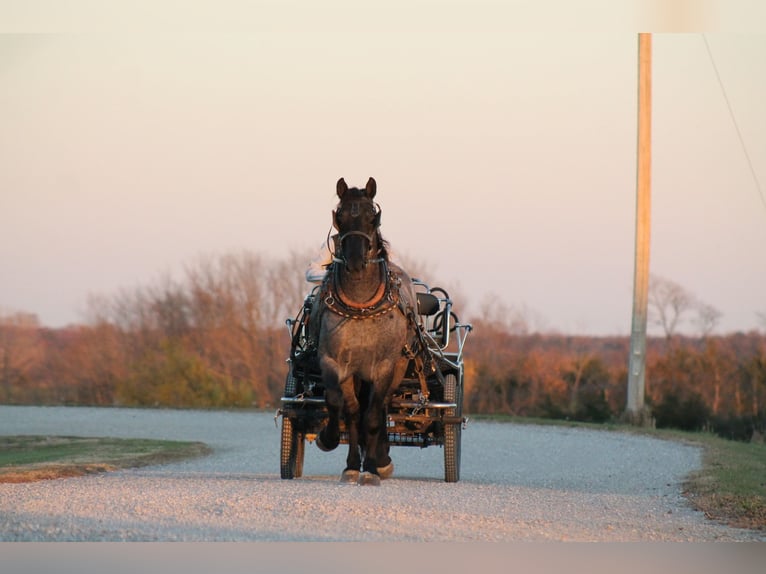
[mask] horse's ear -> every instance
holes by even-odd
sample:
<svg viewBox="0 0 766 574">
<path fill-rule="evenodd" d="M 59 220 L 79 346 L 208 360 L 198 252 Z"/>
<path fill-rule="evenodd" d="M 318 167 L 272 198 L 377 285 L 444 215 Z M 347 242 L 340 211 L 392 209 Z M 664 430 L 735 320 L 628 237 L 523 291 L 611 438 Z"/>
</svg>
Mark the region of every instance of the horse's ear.
<svg viewBox="0 0 766 574">
<path fill-rule="evenodd" d="M 369 199 L 371 199 L 375 197 L 376 191 L 376 181 L 371 176 L 368 180 L 366 187 L 366 192 Z"/>
<path fill-rule="evenodd" d="M 336 191 L 338 196 L 342 199 L 343 195 L 347 192 L 348 188 L 348 187 L 344 179 L 345 178 L 340 178 L 337 183 L 336 186 Z"/>
</svg>

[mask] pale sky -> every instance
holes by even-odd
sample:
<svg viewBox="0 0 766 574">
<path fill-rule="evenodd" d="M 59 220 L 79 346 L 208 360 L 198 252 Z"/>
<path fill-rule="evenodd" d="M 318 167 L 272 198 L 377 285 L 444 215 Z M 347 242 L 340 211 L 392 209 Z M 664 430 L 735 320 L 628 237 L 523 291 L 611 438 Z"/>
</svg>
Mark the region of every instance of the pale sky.
<svg viewBox="0 0 766 574">
<path fill-rule="evenodd" d="M 426 278 L 476 305 L 492 295 L 506 306 L 531 309 L 548 330 L 587 334 L 629 334 L 632 302 L 636 164 L 637 34 L 627 26 L 527 28 L 509 20 L 519 14 L 495 4 L 413 2 L 405 15 L 361 8 L 351 14 L 314 10 L 296 17 L 282 5 L 262 3 L 254 30 L 99 30 L 72 34 L 0 35 L 0 310 L 37 313 L 43 324 L 56 327 L 83 321 L 88 293 L 107 295 L 156 281 L 164 272 L 179 272 L 199 256 L 247 249 L 276 257 L 317 246 L 328 233 L 336 179 L 360 186 L 375 176 L 383 215 L 383 233 L 396 250 L 430 265 L 436 276 Z M 766 308 L 766 34 L 713 31 L 705 33 L 653 33 L 653 147 L 651 272 L 675 281 L 723 313 L 718 332 L 756 329 Z M 736 120 L 732 119 L 713 61 Z"/>
</svg>

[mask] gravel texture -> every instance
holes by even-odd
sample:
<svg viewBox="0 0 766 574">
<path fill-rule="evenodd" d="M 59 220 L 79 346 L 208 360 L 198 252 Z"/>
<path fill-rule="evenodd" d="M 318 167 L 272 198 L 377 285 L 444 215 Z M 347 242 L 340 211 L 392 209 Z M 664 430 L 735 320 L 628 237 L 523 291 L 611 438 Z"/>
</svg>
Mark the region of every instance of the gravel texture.
<svg viewBox="0 0 766 574">
<path fill-rule="evenodd" d="M 763 533 L 726 527 L 691 509 L 681 493 L 684 476 L 700 467 L 700 449 L 673 442 L 612 432 L 544 426 L 473 422 L 463 431 L 461 481 L 453 484 L 443 482 L 443 451 L 439 448 L 393 447 L 396 474 L 377 488 L 339 485 L 337 479 L 344 465 L 346 446 L 326 454 L 307 444 L 303 478 L 290 481 L 279 479 L 279 433 L 272 414 L 259 412 L 192 411 L 0 406 L 0 435 L 27 434 L 152 438 L 203 441 L 215 450 L 211 456 L 174 464 L 68 479 L 22 484 L 0 484 L 0 541 L 363 541 L 367 542 L 538 541 L 765 541 Z"/>
</svg>

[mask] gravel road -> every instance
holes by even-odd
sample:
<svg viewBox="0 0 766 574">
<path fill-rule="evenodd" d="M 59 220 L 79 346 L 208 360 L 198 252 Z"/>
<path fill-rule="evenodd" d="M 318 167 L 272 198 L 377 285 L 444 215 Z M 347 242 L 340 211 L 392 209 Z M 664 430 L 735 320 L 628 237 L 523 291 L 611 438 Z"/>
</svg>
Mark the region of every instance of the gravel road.
<svg viewBox="0 0 766 574">
<path fill-rule="evenodd" d="M 689 506 L 681 494 L 683 477 L 700 466 L 701 450 L 677 443 L 611 432 L 543 426 L 471 422 L 463 433 L 461 482 L 443 483 L 443 452 L 438 446 L 425 449 L 398 447 L 391 449 L 397 472 L 379 488 L 338 485 L 337 478 L 344 465 L 345 446 L 327 454 L 308 444 L 303 478 L 285 482 L 279 478 L 279 432 L 270 413 L 0 406 L 0 433 L 151 438 L 203 441 L 215 450 L 209 457 L 173 464 L 83 477 L 23 484 L 0 484 L 0 541 L 415 541 L 765 541 L 763 533 L 730 528 L 710 521 Z"/>
</svg>

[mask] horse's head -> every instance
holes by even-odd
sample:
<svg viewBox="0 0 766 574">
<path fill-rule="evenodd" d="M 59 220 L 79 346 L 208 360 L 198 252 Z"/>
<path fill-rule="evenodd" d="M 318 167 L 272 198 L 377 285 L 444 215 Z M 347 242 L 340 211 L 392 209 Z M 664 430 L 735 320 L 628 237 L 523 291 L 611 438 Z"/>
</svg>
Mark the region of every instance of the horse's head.
<svg viewBox="0 0 766 574">
<path fill-rule="evenodd" d="M 336 256 L 340 258 L 350 272 L 357 273 L 363 270 L 370 262 L 385 256 L 385 247 L 379 232 L 381 213 L 379 206 L 373 200 L 376 193 L 376 181 L 371 177 L 364 189 L 356 188 L 349 188 L 343 178 L 338 180 L 336 190 L 340 201 L 333 213 L 333 223 L 339 234 Z"/>
</svg>

